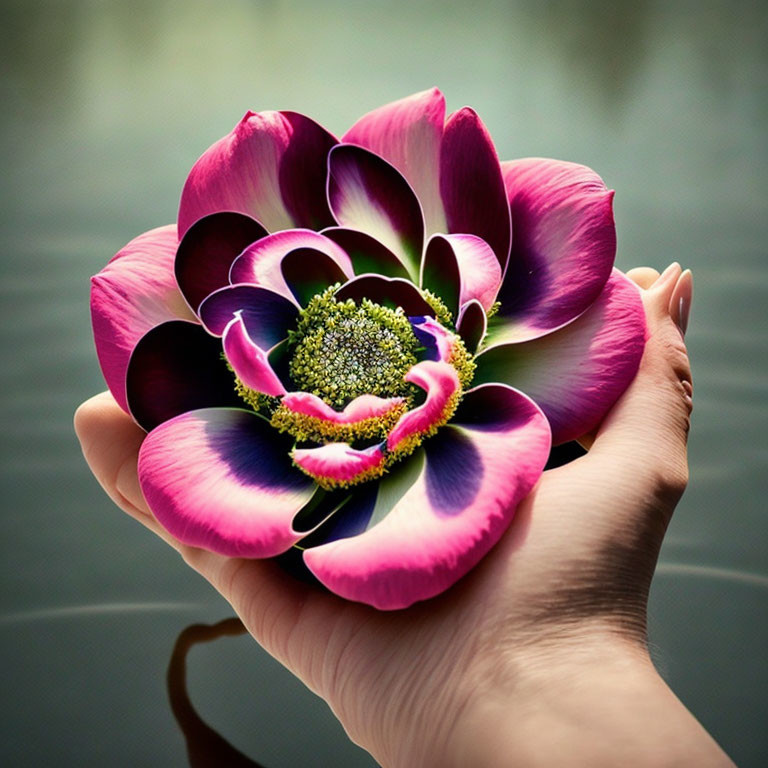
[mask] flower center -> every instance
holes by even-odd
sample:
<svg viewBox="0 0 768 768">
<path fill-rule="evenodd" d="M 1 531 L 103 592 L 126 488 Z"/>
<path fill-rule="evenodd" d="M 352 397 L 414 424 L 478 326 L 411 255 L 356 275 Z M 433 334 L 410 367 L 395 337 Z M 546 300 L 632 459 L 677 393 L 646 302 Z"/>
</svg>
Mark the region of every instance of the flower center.
<svg viewBox="0 0 768 768">
<path fill-rule="evenodd" d="M 413 390 L 404 380 L 404 374 L 417 362 L 415 354 L 419 344 L 405 315 L 365 299 L 357 306 L 351 299 L 341 302 L 334 300 L 334 286 L 313 298 L 300 315 L 296 330 L 289 334 L 289 344 L 294 348 L 289 367 L 291 377 L 298 388 L 316 395 L 335 408 L 342 408 L 358 396 L 368 394 L 384 397 L 409 396 Z"/>
</svg>

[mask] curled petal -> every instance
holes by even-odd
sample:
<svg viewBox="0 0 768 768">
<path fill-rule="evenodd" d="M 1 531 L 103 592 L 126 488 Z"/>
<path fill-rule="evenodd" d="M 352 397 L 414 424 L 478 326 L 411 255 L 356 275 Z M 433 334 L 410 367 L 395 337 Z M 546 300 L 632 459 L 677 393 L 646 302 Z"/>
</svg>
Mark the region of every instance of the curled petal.
<svg viewBox="0 0 768 768">
<path fill-rule="evenodd" d="M 306 306 L 312 298 L 333 284 L 346 282 L 348 276 L 332 258 L 324 253 L 313 248 L 298 248 L 285 255 L 280 264 L 282 275 L 297 302 L 302 306 Z"/>
<path fill-rule="evenodd" d="M 120 250 L 100 273 L 91 279 L 91 316 L 98 358 L 108 387 L 120 406 L 127 411 L 125 380 L 130 355 L 141 337 L 152 328 L 167 321 L 180 319 L 195 320 L 178 288 L 173 273 L 173 263 L 178 243 L 175 227 L 170 225 L 149 231 L 137 237 Z"/>
<path fill-rule="evenodd" d="M 430 317 L 409 317 L 416 338 L 426 347 L 426 360 L 449 362 L 452 356 L 455 346 L 456 336 L 446 329 L 438 322 Z"/>
<path fill-rule="evenodd" d="M 486 333 L 488 321 L 486 313 L 479 301 L 474 299 L 462 306 L 456 325 L 458 333 L 466 345 L 468 350 L 472 353 L 476 351 L 483 339 Z"/>
<path fill-rule="evenodd" d="M 174 265 L 176 280 L 189 306 L 196 312 L 203 299 L 214 291 L 229 284 L 229 272 L 233 262 L 247 246 L 266 235 L 266 230 L 251 217 L 232 212 L 222 212 L 209 215 L 195 222 L 186 233 L 179 244 Z"/>
<path fill-rule="evenodd" d="M 380 446 L 375 445 L 365 449 L 355 449 L 345 443 L 330 443 L 316 448 L 294 449 L 291 455 L 296 465 L 323 487 L 331 488 L 359 482 L 364 479 L 379 476 L 383 470 L 386 458 Z"/>
<path fill-rule="evenodd" d="M 336 221 L 344 227 L 361 230 L 375 238 L 396 255 L 412 276 L 416 276 L 423 246 L 424 232 L 423 217 L 418 200 L 407 182 L 395 168 L 378 156 L 360 147 L 349 145 L 337 145 L 329 154 L 328 198 Z"/>
<path fill-rule="evenodd" d="M 199 158 L 191 170 L 183 189 L 178 216 L 178 233 L 181 238 L 195 221 L 209 214 L 221 211 L 235 211 L 255 218 L 270 231 L 282 230 L 293 226 L 319 228 L 333 224 L 325 196 L 325 165 L 328 152 L 336 142 L 333 136 L 312 120 L 296 113 L 270 111 L 255 113 L 248 111 L 232 132 L 213 145 Z"/>
<path fill-rule="evenodd" d="M 461 279 L 460 306 L 471 300 L 478 300 L 487 312 L 494 303 L 501 284 L 502 274 L 500 265 L 493 251 L 485 241 L 475 235 L 442 235 L 435 238 L 444 240 L 452 249 L 457 261 Z"/>
<path fill-rule="evenodd" d="M 304 552 L 304 560 L 316 577 L 336 594 L 384 609 L 399 609 L 442 592 L 468 572 L 492 547 L 508 527 L 519 501 L 529 493 L 542 473 L 550 448 L 550 431 L 544 415 L 529 398 L 504 385 L 484 385 L 467 393 L 457 412 L 454 423 L 443 428 L 412 457 L 380 480 L 377 487 L 361 489 L 342 512 L 301 545 L 313 546 Z"/>
<path fill-rule="evenodd" d="M 199 310 L 200 318 L 207 331 L 216 336 L 222 336 L 227 326 L 240 312 L 247 333 L 256 345 L 268 350 L 287 336 L 289 328 L 293 326 L 298 316 L 297 306 L 282 295 L 260 286 L 246 285 L 231 285 L 214 292 L 203 301 Z"/>
<path fill-rule="evenodd" d="M 267 353 L 254 343 L 249 337 L 242 316 L 238 316 L 230 322 L 223 333 L 223 346 L 225 355 L 240 381 L 249 389 L 272 396 L 280 396 L 286 391 L 281 380 L 270 364 Z"/>
<path fill-rule="evenodd" d="M 343 137 L 343 141 L 365 147 L 391 163 L 406 179 L 415 192 L 422 206 L 428 233 L 446 231 L 445 214 L 440 196 L 439 179 L 440 146 L 445 118 L 445 100 L 443 95 L 436 87 L 380 107 L 365 115 L 352 126 Z"/>
<path fill-rule="evenodd" d="M 555 445 L 578 438 L 598 425 L 607 412 L 633 379 L 642 355 L 645 339 L 645 316 L 638 288 L 618 270 L 614 270 L 603 291 L 587 311 L 570 324 L 546 336 L 517 344 L 492 345 L 475 358 L 477 364 L 476 381 L 497 381 L 512 384 L 528 394 L 540 405 L 550 422 Z"/>
<path fill-rule="evenodd" d="M 366 298 L 373 302 L 394 309 L 401 308 L 406 315 L 415 316 L 421 315 L 428 316 L 434 316 L 435 312 L 412 283 L 406 280 L 398 278 L 389 278 L 379 275 L 361 275 L 352 279 L 337 290 L 335 294 L 336 299 L 340 301 L 351 299 L 357 303 Z"/>
<path fill-rule="evenodd" d="M 461 387 L 458 375 L 454 367 L 444 362 L 424 361 L 411 367 L 405 376 L 405 380 L 426 390 L 427 396 L 423 404 L 405 413 L 397 422 L 387 438 L 387 449 L 392 452 L 406 450 L 421 438 L 432 433 L 449 419 L 455 410 Z"/>
<path fill-rule="evenodd" d="M 493 250 L 503 271 L 507 263 L 511 240 L 511 225 L 510 214 L 499 162 L 490 135 L 478 116 L 472 109 L 465 107 L 452 114 L 446 124 L 440 154 L 440 190 L 446 213 L 449 233 L 474 234 L 483 239 Z"/>
<path fill-rule="evenodd" d="M 610 275 L 616 253 L 616 236 L 612 208 L 613 192 L 608 190 L 600 177 L 589 168 L 572 163 L 536 158 L 502 163 L 504 179 L 512 213 L 514 235 L 510 260 L 500 295 L 501 309 L 492 336 L 495 343 L 528 340 L 559 328 L 579 315 L 597 298 Z"/>
<path fill-rule="evenodd" d="M 151 430 L 159 424 L 184 412 L 198 408 L 236 406 L 242 404 L 234 390 L 233 378 L 221 359 L 221 345 L 218 339 L 212 337 L 198 324 L 185 321 L 168 321 L 148 331 L 134 348 L 126 373 L 127 403 L 134 418 L 145 430 Z"/>
<path fill-rule="evenodd" d="M 428 242 L 422 259 L 420 271 L 420 286 L 441 299 L 450 313 L 455 318 L 458 312 L 461 301 L 461 274 L 457 257 L 449 242 L 443 235 L 433 235 Z"/>
<path fill-rule="evenodd" d="M 294 300 L 293 293 L 286 282 L 281 270 L 281 262 L 289 252 L 299 249 L 312 249 L 320 252 L 331 258 L 349 279 L 353 276 L 352 262 L 346 252 L 333 241 L 316 232 L 306 229 L 294 229 L 289 231 L 276 232 L 252 244 L 235 260 L 230 271 L 230 282 L 234 284 L 243 283 L 251 283 L 261 285 Z"/>
<path fill-rule="evenodd" d="M 400 406 L 404 401 L 401 397 L 382 398 L 377 396 L 368 394 L 359 396 L 351 401 L 342 411 L 337 411 L 316 395 L 306 392 L 293 392 L 285 395 L 280 404 L 295 413 L 330 422 L 339 425 L 348 425 L 367 420 L 384 416 Z"/>
<path fill-rule="evenodd" d="M 148 435 L 141 447 L 138 468 L 141 487 L 148 504 L 157 520 L 182 543 L 235 557 L 271 557 L 288 549 L 302 534 L 291 527 L 293 518 L 313 496 L 316 485 L 292 466 L 289 455 L 291 440 L 276 434 L 264 419 L 246 410 L 216 408 L 190 411 L 162 424 Z"/>
<path fill-rule="evenodd" d="M 358 275 L 369 273 L 379 274 L 391 277 L 409 278 L 409 272 L 397 256 L 372 236 L 359 230 L 340 227 L 333 227 L 322 230 L 322 234 L 337 243 L 349 256 L 352 262 L 354 273 Z"/>
</svg>

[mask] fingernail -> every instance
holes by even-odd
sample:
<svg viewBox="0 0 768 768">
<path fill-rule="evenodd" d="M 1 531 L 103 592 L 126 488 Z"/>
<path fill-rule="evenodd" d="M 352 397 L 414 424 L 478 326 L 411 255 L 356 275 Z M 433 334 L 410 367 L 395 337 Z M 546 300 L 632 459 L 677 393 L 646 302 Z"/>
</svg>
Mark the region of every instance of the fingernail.
<svg viewBox="0 0 768 768">
<path fill-rule="evenodd" d="M 677 262 L 672 262 L 661 274 L 656 280 L 654 285 L 658 286 L 669 280 L 671 275 L 676 272 L 680 269 L 680 264 Z"/>
<path fill-rule="evenodd" d="M 688 325 L 693 295 L 693 280 L 691 270 L 686 269 L 679 277 L 671 298 L 669 310 L 672 317 L 683 335 L 685 335 Z"/>
</svg>

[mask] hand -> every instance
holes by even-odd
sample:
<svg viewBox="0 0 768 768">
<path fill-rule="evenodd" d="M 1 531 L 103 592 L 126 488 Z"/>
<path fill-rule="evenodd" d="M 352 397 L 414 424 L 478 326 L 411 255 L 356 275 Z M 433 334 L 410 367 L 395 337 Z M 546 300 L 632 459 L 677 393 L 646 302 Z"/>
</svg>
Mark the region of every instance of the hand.
<svg viewBox="0 0 768 768">
<path fill-rule="evenodd" d="M 691 277 L 674 264 L 661 276 L 646 268 L 629 273 L 643 289 L 649 335 L 638 376 L 602 424 L 587 455 L 546 474 L 520 507 L 508 532 L 476 569 L 443 595 L 403 611 L 387 613 L 342 600 L 315 587 L 293 580 L 274 562 L 229 558 L 180 544 L 155 521 L 143 500 L 136 473 L 137 453 L 144 434 L 106 393 L 87 401 L 76 413 L 76 429 L 91 469 L 108 494 L 124 510 L 169 543 L 229 601 L 255 639 L 329 704 L 351 737 L 385 766 L 661 764 L 676 758 L 698 766 L 731 764 L 655 673 L 645 647 L 645 612 L 649 587 L 666 527 L 687 481 L 686 443 L 692 391 L 688 358 L 678 325 L 680 298 L 691 297 Z"/>
</svg>

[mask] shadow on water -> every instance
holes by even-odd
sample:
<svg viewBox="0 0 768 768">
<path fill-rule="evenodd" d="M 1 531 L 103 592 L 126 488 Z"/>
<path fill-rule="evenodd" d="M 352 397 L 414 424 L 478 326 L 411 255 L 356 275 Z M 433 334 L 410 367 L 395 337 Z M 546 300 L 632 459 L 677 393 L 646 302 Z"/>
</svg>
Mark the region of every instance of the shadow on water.
<svg viewBox="0 0 768 768">
<path fill-rule="evenodd" d="M 202 720 L 190 700 L 186 682 L 187 656 L 192 647 L 200 643 L 210 642 L 222 637 L 243 635 L 246 631 L 241 621 L 233 617 L 212 625 L 194 624 L 187 627 L 179 634 L 172 653 L 167 672 L 168 697 L 173 714 L 184 736 L 187 748 L 189 764 L 193 768 L 217 768 L 223 766 L 235 768 L 264 768 L 261 764 L 249 758 L 234 747 Z"/>
</svg>

